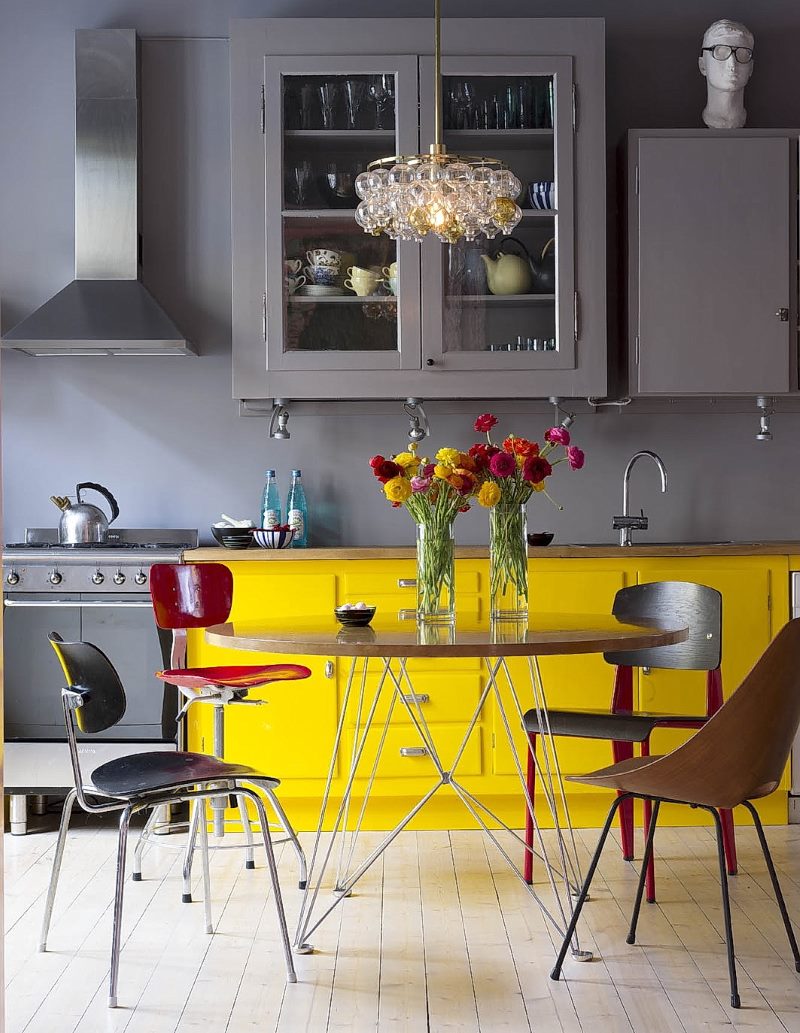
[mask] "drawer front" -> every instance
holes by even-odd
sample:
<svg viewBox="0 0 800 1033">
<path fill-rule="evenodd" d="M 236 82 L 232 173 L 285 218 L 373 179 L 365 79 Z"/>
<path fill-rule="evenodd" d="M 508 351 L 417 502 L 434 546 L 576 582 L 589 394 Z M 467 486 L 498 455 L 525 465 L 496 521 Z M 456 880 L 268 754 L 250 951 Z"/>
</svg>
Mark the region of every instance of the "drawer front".
<svg viewBox="0 0 800 1033">
<path fill-rule="evenodd" d="M 420 673 L 413 678 L 413 692 L 420 701 L 420 709 L 426 721 L 433 723 L 468 722 L 480 697 L 483 682 L 478 674 L 457 670 L 441 670 L 431 673 Z M 384 721 L 392 698 L 396 696 L 394 685 L 387 677 L 375 713 L 375 722 Z M 396 698 L 392 719 L 393 723 L 412 724 L 412 720 L 402 702 Z M 377 675 L 368 675 L 363 711 L 367 712 L 372 702 L 379 679 Z M 355 723 L 356 713 L 355 700 L 351 699 L 348 716 L 350 726 Z M 410 696 L 412 689 L 403 679 L 400 684 L 404 695 Z"/>
<path fill-rule="evenodd" d="M 392 725 L 388 730 L 377 774 L 378 784 L 383 780 L 427 778 L 436 777 L 436 771 L 430 756 L 425 752 L 416 729 L 411 726 L 401 727 Z M 432 729 L 434 741 L 441 760 L 446 770 L 453 761 L 464 734 L 464 725 L 440 725 Z M 474 729 L 457 769 L 457 775 L 480 775 L 482 771 L 482 728 Z M 380 739 L 382 727 L 372 727 L 360 765 L 361 775 L 357 783 L 368 777 L 375 749 Z"/>
</svg>

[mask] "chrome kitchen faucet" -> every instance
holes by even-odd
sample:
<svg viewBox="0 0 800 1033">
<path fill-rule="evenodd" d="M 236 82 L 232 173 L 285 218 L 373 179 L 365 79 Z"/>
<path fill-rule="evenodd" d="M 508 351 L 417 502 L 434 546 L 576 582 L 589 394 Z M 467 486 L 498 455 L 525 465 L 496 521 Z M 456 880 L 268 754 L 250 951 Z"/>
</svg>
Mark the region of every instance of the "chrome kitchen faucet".
<svg viewBox="0 0 800 1033">
<path fill-rule="evenodd" d="M 667 492 L 667 473 L 664 463 L 656 453 L 650 450 L 641 450 L 633 455 L 626 466 L 623 477 L 623 511 L 621 516 L 614 516 L 612 527 L 620 531 L 620 546 L 632 546 L 631 533 L 632 529 L 647 530 L 649 522 L 642 509 L 640 516 L 630 516 L 629 511 L 629 484 L 631 471 L 637 461 L 643 457 L 648 457 L 654 461 L 660 472 L 662 493 Z"/>
</svg>

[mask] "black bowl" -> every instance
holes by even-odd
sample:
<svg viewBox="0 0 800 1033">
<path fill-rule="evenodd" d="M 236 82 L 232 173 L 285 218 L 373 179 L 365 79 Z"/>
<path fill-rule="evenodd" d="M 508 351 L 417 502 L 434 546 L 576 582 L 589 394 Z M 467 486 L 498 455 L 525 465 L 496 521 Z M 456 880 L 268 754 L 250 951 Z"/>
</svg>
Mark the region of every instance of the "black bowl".
<svg viewBox="0 0 800 1033">
<path fill-rule="evenodd" d="M 554 532 L 535 532 L 533 533 L 528 533 L 527 538 L 528 544 L 533 547 L 543 547 L 549 545 L 552 541 L 554 537 Z"/>
<path fill-rule="evenodd" d="M 376 611 L 376 607 L 372 606 L 365 609 L 349 609 L 345 610 L 338 607 L 334 609 L 334 614 L 338 622 L 347 627 L 363 627 L 369 624 L 373 617 Z"/>
<path fill-rule="evenodd" d="M 214 538 L 222 547 L 233 549 L 245 549 L 251 547 L 253 543 L 253 534 L 254 528 L 232 527 L 219 527 L 211 525 L 211 531 Z"/>
</svg>

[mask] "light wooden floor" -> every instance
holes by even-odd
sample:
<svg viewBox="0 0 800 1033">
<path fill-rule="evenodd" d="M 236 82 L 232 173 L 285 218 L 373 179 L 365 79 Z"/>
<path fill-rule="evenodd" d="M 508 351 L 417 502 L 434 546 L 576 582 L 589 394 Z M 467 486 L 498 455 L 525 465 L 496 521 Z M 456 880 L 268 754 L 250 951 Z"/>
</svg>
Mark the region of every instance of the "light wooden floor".
<svg viewBox="0 0 800 1033">
<path fill-rule="evenodd" d="M 127 883 L 119 1010 L 108 1012 L 106 1002 L 115 837 L 113 828 L 78 817 L 67 851 L 47 954 L 35 953 L 55 831 L 6 838 L 7 1033 L 122 1033 L 186 1033 L 200 1029 L 214 1033 L 323 1033 L 337 1031 L 512 1033 L 586 1030 L 591 1033 L 731 1030 L 800 1031 L 800 975 L 795 973 L 752 828 L 739 829 L 740 875 L 731 881 L 742 1010 L 730 1009 L 714 844 L 709 829 L 662 829 L 657 837 L 659 905 L 643 907 L 638 946 L 627 946 L 624 937 L 637 874 L 610 843 L 584 914 L 582 938 L 602 959 L 587 964 L 567 963 L 565 980 L 556 984 L 548 978 L 554 951 L 545 923 L 494 847 L 477 832 L 404 833 L 313 938 L 319 954 L 297 958 L 299 983 L 286 986 L 265 870 L 244 871 L 238 851 L 218 851 L 211 861 L 216 934 L 204 935 L 202 904 L 182 905 L 178 853 L 161 848 L 146 857 L 144 883 Z M 800 919 L 800 825 L 768 830 L 790 911 Z M 280 863 L 291 927 L 299 902 L 294 859 L 283 846 Z M 597 833 L 580 833 L 581 849 L 592 848 Z"/>
</svg>

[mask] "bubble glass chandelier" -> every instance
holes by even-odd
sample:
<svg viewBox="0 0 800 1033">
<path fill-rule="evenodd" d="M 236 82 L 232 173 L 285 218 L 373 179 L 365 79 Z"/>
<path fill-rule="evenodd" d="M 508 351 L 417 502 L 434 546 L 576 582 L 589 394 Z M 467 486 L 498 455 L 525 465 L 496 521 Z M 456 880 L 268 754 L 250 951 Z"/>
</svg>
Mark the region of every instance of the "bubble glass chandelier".
<svg viewBox="0 0 800 1033">
<path fill-rule="evenodd" d="M 441 0 L 435 0 L 435 138 L 428 154 L 402 155 L 378 159 L 356 178 L 355 189 L 360 200 L 355 213 L 356 222 L 368 233 L 377 236 L 383 233 L 393 239 L 422 241 L 429 233 L 452 245 L 462 239 L 473 240 L 482 234 L 491 240 L 499 232 L 510 234 L 521 219 L 521 210 L 515 202 L 521 191 L 521 182 L 499 159 L 449 154 L 442 141 Z"/>
</svg>

